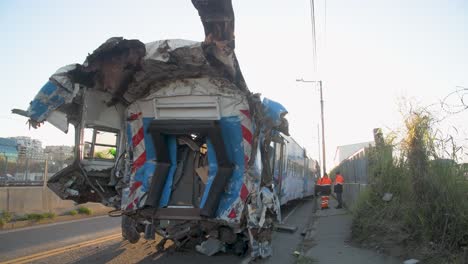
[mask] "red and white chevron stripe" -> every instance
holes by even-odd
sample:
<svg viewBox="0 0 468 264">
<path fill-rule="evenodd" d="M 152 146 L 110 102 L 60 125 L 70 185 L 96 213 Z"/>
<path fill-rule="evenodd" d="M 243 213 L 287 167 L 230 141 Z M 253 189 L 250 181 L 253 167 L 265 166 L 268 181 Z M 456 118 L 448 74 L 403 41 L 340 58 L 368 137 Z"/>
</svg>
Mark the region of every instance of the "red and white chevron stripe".
<svg viewBox="0 0 468 264">
<path fill-rule="evenodd" d="M 129 118 L 129 123 L 131 127 L 132 142 L 133 154 L 133 160 L 132 173 L 136 172 L 143 165 L 146 160 L 146 152 L 144 138 L 144 130 L 143 126 L 142 113 L 140 112 L 135 114 L 131 114 Z"/>
<path fill-rule="evenodd" d="M 132 141 L 133 155 L 133 164 L 131 170 L 131 179 L 133 179 L 137 170 L 143 166 L 146 160 L 146 153 L 144 137 L 144 130 L 142 117 L 142 113 L 141 112 L 137 113 L 131 114 L 128 119 L 131 130 Z M 131 202 L 127 203 L 126 209 L 130 210 L 134 208 L 138 202 L 140 197 L 139 192 L 142 182 L 136 181 L 131 183 L 129 196 L 128 198 Z"/>
<path fill-rule="evenodd" d="M 252 133 L 252 123 L 250 114 L 249 110 L 240 110 L 241 114 L 241 126 L 243 139 L 244 153 L 245 166 L 247 170 L 247 168 L 251 153 L 253 136 Z"/>
<path fill-rule="evenodd" d="M 244 168 L 247 173 L 248 170 L 248 162 L 249 164 L 252 148 L 253 135 L 252 130 L 252 121 L 249 109 L 241 109 L 240 112 L 241 126 L 243 139 L 244 155 L 244 160 L 245 164 Z M 249 193 L 249 191 L 245 183 L 245 178 L 240 193 L 240 197 L 243 202 L 245 202 Z"/>
<path fill-rule="evenodd" d="M 233 206 L 229 212 L 227 216 L 228 218 L 233 219 L 237 218 L 237 217 L 243 209 L 244 205 L 249 194 L 249 190 L 246 184 L 249 181 L 248 176 L 248 164 L 250 159 L 251 153 L 253 136 L 252 131 L 252 122 L 251 118 L 250 111 L 246 109 L 242 109 L 239 116 L 241 121 L 241 130 L 243 139 L 244 159 L 244 182 L 242 185 L 239 195 L 239 200 L 233 203 Z"/>
</svg>

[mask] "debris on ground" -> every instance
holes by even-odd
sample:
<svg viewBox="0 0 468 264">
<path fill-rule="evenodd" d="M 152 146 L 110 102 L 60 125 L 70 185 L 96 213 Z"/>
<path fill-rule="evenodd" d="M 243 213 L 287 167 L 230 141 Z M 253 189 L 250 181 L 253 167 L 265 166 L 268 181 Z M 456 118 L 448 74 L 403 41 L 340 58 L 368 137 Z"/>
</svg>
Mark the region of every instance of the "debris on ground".
<svg viewBox="0 0 468 264">
<path fill-rule="evenodd" d="M 406 260 L 402 263 L 405 264 L 414 264 L 419 263 L 419 260 L 415 259 L 410 259 Z"/>
<path fill-rule="evenodd" d="M 214 238 L 209 238 L 209 239 L 196 246 L 196 250 L 199 252 L 208 256 L 212 256 L 217 253 L 221 251 L 225 252 L 225 247 L 223 243 L 219 240 Z"/>
<path fill-rule="evenodd" d="M 383 201 L 388 202 L 392 200 L 393 196 L 393 194 L 391 193 L 385 193 L 382 198 Z"/>
</svg>

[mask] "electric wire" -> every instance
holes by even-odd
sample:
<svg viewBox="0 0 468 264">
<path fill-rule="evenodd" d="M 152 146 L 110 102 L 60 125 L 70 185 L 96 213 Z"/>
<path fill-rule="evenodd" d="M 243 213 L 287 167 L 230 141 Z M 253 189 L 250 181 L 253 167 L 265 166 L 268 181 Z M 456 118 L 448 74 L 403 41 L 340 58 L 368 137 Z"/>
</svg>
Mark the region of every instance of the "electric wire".
<svg viewBox="0 0 468 264">
<path fill-rule="evenodd" d="M 315 74 L 317 71 L 317 52 L 316 43 L 317 43 L 315 23 L 315 13 L 314 0 L 310 0 L 311 19 L 311 29 L 313 48 L 313 70 Z"/>
</svg>

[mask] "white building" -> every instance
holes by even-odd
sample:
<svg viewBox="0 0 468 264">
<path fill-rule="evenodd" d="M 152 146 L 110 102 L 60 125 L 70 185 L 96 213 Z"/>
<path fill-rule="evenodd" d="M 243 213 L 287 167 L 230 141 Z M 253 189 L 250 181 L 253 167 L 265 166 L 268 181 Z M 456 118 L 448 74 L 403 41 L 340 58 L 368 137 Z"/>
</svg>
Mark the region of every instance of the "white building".
<svg viewBox="0 0 468 264">
<path fill-rule="evenodd" d="M 72 159 L 74 155 L 73 151 L 73 147 L 71 146 L 59 145 L 61 146 L 46 146 L 44 151 L 47 155 L 48 160 L 53 161 L 63 161 L 67 160 Z"/>
<path fill-rule="evenodd" d="M 16 140 L 18 147 L 18 154 L 19 158 L 41 159 L 45 159 L 44 151 L 42 147 L 42 142 L 39 140 L 24 136 L 18 136 L 20 137 L 16 137 L 10 138 Z"/>
<path fill-rule="evenodd" d="M 335 153 L 334 162 L 334 168 L 338 165 L 344 160 L 350 157 L 356 153 L 367 147 L 371 146 L 375 146 L 375 142 L 373 141 L 368 141 L 370 142 L 365 142 L 353 144 L 348 145 L 338 146 Z"/>
</svg>

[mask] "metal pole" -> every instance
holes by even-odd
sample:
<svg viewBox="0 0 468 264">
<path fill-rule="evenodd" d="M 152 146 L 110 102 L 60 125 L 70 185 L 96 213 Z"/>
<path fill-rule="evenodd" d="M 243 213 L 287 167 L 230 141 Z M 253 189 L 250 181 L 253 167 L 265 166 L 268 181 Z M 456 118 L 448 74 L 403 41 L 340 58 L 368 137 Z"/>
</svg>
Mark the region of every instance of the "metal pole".
<svg viewBox="0 0 468 264">
<path fill-rule="evenodd" d="M 43 188 L 46 188 L 47 184 L 48 172 L 48 157 L 46 154 L 46 157 L 44 167 L 43 183 Z"/>
<path fill-rule="evenodd" d="M 5 176 L 8 172 L 8 156 L 5 155 Z"/>
<path fill-rule="evenodd" d="M 322 81 L 319 81 L 320 89 L 320 96 L 321 110 L 321 114 L 322 132 L 322 154 L 323 160 L 322 158 L 323 166 L 323 172 L 326 173 L 326 164 L 325 145 L 325 141 L 324 116 L 324 105 L 322 89 Z"/>
<path fill-rule="evenodd" d="M 320 126 L 317 122 L 317 142 L 318 152 L 319 166 L 320 164 L 319 169 L 320 168 L 319 174 L 322 175 L 323 175 L 321 169 L 322 166 L 320 165 L 322 163 L 321 159 L 321 155 L 320 151 L 321 153 L 320 142 Z"/>
<path fill-rule="evenodd" d="M 7 174 L 8 160 L 8 159 L 5 152 L 2 152 L 5 159 L 5 163 L 4 174 L 6 175 Z"/>
<path fill-rule="evenodd" d="M 25 166 L 26 167 L 25 170 L 24 177 L 24 181 L 26 181 L 29 173 L 29 159 L 30 158 L 26 157 Z"/>
<path fill-rule="evenodd" d="M 322 88 L 322 82 L 321 80 L 317 81 L 308 81 L 302 79 L 302 78 L 300 79 L 296 79 L 297 82 L 314 83 L 318 82 L 319 83 L 320 95 L 321 113 L 322 133 L 322 165 L 323 173 L 326 173 L 326 159 L 325 154 L 326 150 L 325 145 L 325 138 L 324 119 L 324 104 Z"/>
</svg>

